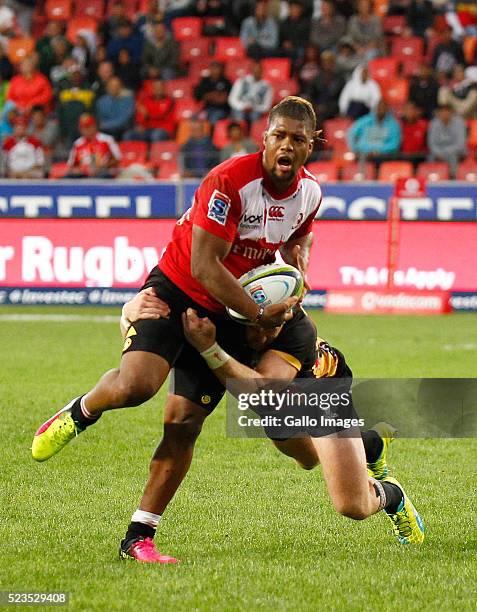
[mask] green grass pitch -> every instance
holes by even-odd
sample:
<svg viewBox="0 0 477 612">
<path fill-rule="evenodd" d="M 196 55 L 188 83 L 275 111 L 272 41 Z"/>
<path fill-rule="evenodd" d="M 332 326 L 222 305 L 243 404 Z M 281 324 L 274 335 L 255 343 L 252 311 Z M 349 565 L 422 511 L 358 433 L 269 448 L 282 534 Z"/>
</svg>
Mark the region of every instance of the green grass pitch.
<svg viewBox="0 0 477 612">
<path fill-rule="evenodd" d="M 390 467 L 406 486 L 426 522 L 428 536 L 422 548 L 401 547 L 391 534 L 387 518 L 379 515 L 358 523 L 335 514 L 326 493 L 319 468 L 309 473 L 301 470 L 264 440 L 241 440 L 226 438 L 223 405 L 209 418 L 198 443 L 191 471 L 164 517 L 157 539 L 161 550 L 181 558 L 180 566 L 146 566 L 117 560 L 118 543 L 137 504 L 146 478 L 149 458 L 161 435 L 164 392 L 144 406 L 107 414 L 102 421 L 45 464 L 34 464 L 29 451 L 32 435 L 39 424 L 74 396 L 90 388 L 100 374 L 117 364 L 121 343 L 116 323 L 15 321 L 1 320 L 0 397 L 2 433 L 2 485 L 0 591 L 69 591 L 70 609 L 81 610 L 418 610 L 475 610 L 477 577 L 475 441 L 470 439 L 396 440 L 390 448 Z M 356 376 L 401 377 L 423 376 L 440 377 L 476 376 L 477 348 L 475 337 L 477 316 L 468 314 L 437 317 L 348 317 L 314 314 L 321 334 L 345 352 Z M 2 309 L 0 315 L 19 313 L 117 314 L 114 310 Z"/>
</svg>

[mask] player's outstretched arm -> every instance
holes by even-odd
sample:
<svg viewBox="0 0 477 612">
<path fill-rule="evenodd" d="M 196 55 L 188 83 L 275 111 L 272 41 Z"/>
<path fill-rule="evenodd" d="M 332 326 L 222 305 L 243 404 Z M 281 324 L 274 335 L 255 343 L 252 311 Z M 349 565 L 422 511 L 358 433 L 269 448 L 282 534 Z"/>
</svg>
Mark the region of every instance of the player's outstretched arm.
<svg viewBox="0 0 477 612">
<path fill-rule="evenodd" d="M 131 324 L 140 319 L 154 319 L 167 318 L 170 313 L 170 308 L 164 301 L 158 298 L 153 288 L 149 287 L 136 294 L 133 298 L 124 304 L 120 321 L 120 330 L 124 339 Z"/>
<path fill-rule="evenodd" d="M 249 388 L 244 389 L 245 392 L 252 392 L 263 386 L 259 383 L 265 379 L 279 379 L 287 383 L 295 378 L 298 370 L 272 351 L 268 351 L 263 354 L 258 365 L 255 370 L 241 363 L 226 353 L 216 342 L 216 327 L 208 318 L 200 318 L 193 309 L 188 309 L 182 316 L 184 333 L 188 341 L 201 355 L 223 385 L 226 386 L 227 379 L 239 379 L 247 383 Z"/>
<path fill-rule="evenodd" d="M 229 253 L 231 248 L 231 243 L 210 233 L 198 226 L 193 226 L 191 261 L 191 269 L 193 277 L 206 288 L 210 294 L 222 304 L 238 312 L 251 321 L 255 321 L 262 326 L 268 328 L 278 326 L 292 318 L 293 314 L 290 309 L 297 299 L 291 304 L 276 304 L 262 309 L 246 294 L 238 281 L 225 267 L 222 262 Z"/>
</svg>

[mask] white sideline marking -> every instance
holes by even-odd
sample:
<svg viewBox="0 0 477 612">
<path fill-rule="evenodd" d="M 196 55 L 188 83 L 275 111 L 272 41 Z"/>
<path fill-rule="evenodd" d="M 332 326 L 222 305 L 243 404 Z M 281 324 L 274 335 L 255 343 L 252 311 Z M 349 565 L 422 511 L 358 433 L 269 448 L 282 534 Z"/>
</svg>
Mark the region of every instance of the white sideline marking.
<svg viewBox="0 0 477 612">
<path fill-rule="evenodd" d="M 443 349 L 447 351 L 464 350 L 473 350 L 477 349 L 477 343 L 463 343 L 461 344 L 447 344 L 443 345 Z"/>
<path fill-rule="evenodd" d="M 0 314 L 0 321 L 29 322 L 92 322 L 119 323 L 119 313 L 117 316 L 111 315 L 87 315 L 65 314 Z"/>
</svg>

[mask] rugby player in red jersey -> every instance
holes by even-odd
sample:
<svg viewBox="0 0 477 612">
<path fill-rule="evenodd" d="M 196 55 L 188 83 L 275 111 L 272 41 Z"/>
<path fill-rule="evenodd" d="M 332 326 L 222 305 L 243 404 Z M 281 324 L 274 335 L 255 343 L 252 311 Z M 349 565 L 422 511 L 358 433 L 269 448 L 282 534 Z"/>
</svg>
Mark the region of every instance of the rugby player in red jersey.
<svg viewBox="0 0 477 612">
<path fill-rule="evenodd" d="M 166 318 L 141 320 L 129 328 L 119 368 L 107 372 L 91 391 L 73 400 L 39 427 L 33 439 L 32 454 L 37 461 L 48 460 L 77 435 L 96 422 L 104 411 L 141 404 L 151 398 L 162 387 L 172 367 L 171 385 L 164 416 L 164 435 L 151 463 L 151 473 L 138 511 L 134 513 L 121 549 L 122 555 L 146 562 L 176 562 L 175 558 L 159 555 L 152 540 L 161 515 L 187 472 L 192 458 L 194 444 L 205 418 L 221 399 L 225 389 L 186 340 L 183 331 L 181 316 L 189 307 L 217 325 L 217 339 L 225 350 L 240 362 L 248 363 L 250 356 L 243 327 L 225 317 L 224 306 L 228 306 L 264 329 L 281 325 L 294 336 L 297 355 L 302 355 L 313 334 L 306 316 L 299 311 L 290 313 L 296 298 L 263 309 L 244 293 L 236 278 L 258 265 L 274 261 L 278 250 L 286 262 L 297 265 L 298 246 L 305 260 L 311 243 L 311 226 L 321 201 L 321 191 L 317 181 L 304 167 L 314 145 L 316 119 L 312 106 L 302 98 L 288 97 L 275 106 L 270 113 L 261 152 L 223 162 L 207 175 L 197 190 L 192 207 L 177 223 L 170 241 L 157 267 L 153 269 L 144 286 L 154 288 L 156 295 L 168 305 L 169 313 Z"/>
</svg>

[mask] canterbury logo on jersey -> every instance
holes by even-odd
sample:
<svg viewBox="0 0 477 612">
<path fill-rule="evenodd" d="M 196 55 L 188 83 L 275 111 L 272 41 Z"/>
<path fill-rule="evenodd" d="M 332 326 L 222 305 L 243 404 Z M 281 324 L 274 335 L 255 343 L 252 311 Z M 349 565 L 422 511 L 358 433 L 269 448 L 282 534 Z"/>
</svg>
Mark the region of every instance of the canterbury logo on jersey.
<svg viewBox="0 0 477 612">
<path fill-rule="evenodd" d="M 284 218 L 284 214 L 285 206 L 273 205 L 268 210 L 268 218 L 272 220 L 280 220 Z"/>
</svg>

